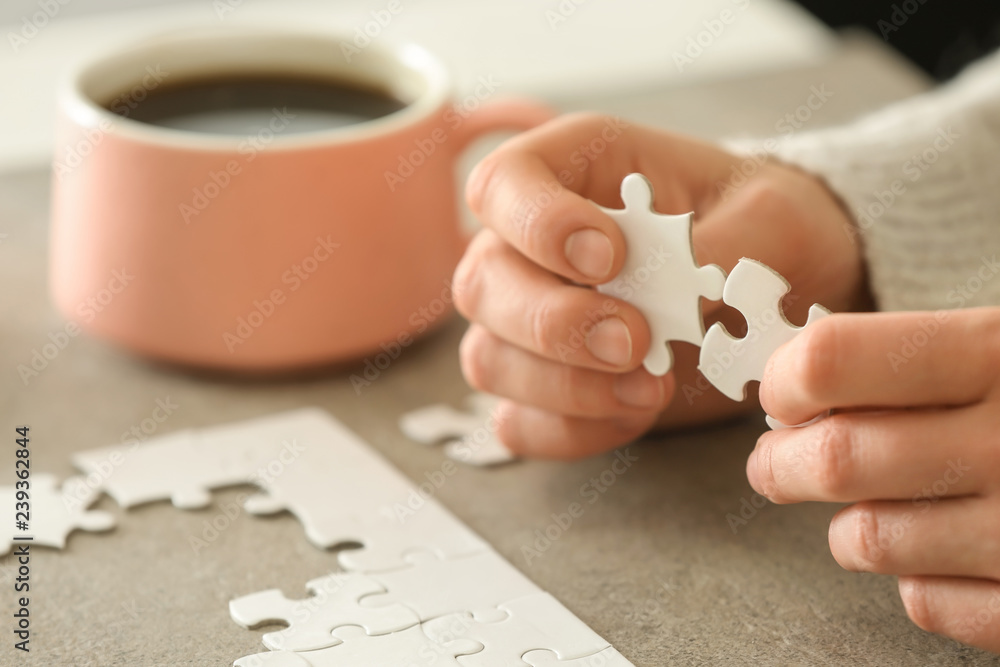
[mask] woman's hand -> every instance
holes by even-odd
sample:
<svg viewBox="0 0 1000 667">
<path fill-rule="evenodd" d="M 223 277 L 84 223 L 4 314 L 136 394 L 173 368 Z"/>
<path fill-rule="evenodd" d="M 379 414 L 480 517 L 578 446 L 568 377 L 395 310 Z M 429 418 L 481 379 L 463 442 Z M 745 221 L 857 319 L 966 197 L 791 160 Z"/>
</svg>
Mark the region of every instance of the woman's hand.
<svg viewBox="0 0 1000 667">
<path fill-rule="evenodd" d="M 836 514 L 828 534 L 833 557 L 847 570 L 899 575 L 900 593 L 910 618 L 921 628 L 1000 653 L 1000 307 L 957 311 L 840 315 L 817 322 L 771 356 L 760 390 L 760 401 L 768 413 L 786 424 L 801 423 L 832 408 L 835 413 L 811 426 L 764 433 L 747 463 L 747 474 L 754 489 L 776 503 L 819 501 L 855 503 Z"/>
<path fill-rule="evenodd" d="M 729 271 L 743 255 L 758 259 L 778 270 L 795 286 L 796 299 L 789 309 L 794 319 L 816 301 L 836 311 L 862 304 L 866 290 L 861 258 L 851 222 L 831 193 L 817 179 L 790 168 L 732 154 L 695 140 L 593 114 L 565 116 L 512 139 L 483 160 L 469 179 L 466 198 L 485 227 L 473 240 L 457 270 L 453 287 L 458 308 L 472 323 L 461 347 L 462 368 L 472 387 L 507 398 L 498 436 L 515 452 L 534 457 L 575 458 L 611 449 L 639 436 L 653 426 L 703 421 L 745 410 L 697 380 L 697 347 L 675 344 L 675 372 L 658 379 L 640 367 L 651 342 L 645 318 L 629 304 L 598 293 L 592 286 L 612 280 L 624 264 L 626 243 L 616 224 L 587 200 L 612 208 L 621 207 L 619 192 L 622 179 L 631 172 L 642 172 L 654 185 L 656 211 L 668 213 L 696 212 L 693 236 L 698 263 L 715 263 Z M 708 323 L 722 317 L 732 331 L 741 329 L 741 317 L 718 302 L 704 304 Z M 685 390 L 662 415 L 678 390 Z"/>
</svg>

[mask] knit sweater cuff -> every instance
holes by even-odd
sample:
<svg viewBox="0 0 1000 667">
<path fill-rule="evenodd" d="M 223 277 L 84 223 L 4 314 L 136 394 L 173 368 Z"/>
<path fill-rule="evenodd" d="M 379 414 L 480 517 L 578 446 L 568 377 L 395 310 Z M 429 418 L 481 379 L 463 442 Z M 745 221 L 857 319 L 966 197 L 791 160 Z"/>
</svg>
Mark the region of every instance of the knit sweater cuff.
<svg viewBox="0 0 1000 667">
<path fill-rule="evenodd" d="M 779 140 L 726 142 L 729 149 L 745 155 L 763 149 L 778 159 L 819 176 L 838 195 L 854 219 L 867 261 L 871 291 L 880 310 L 937 309 L 1000 303 L 1000 135 L 1000 58 L 993 56 L 949 86 L 890 107 L 847 126 L 787 136 Z"/>
</svg>

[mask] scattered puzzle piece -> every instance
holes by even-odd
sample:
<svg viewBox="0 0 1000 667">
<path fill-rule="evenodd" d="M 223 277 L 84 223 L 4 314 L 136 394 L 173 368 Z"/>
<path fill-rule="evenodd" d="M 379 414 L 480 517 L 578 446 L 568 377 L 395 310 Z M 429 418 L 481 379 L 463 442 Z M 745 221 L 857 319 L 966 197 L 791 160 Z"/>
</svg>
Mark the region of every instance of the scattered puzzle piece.
<svg viewBox="0 0 1000 667">
<path fill-rule="evenodd" d="M 347 626 L 336 629 L 335 634 L 340 643 L 329 648 L 313 651 L 295 653 L 284 651 L 278 651 L 248 656 L 235 661 L 234 667 L 412 667 L 464 667 L 455 657 L 482 650 L 482 645 L 474 642 L 457 642 L 446 647 L 429 639 L 418 626 L 387 635 L 369 636 L 362 629 Z"/>
<path fill-rule="evenodd" d="M 555 653 L 545 650 L 528 652 L 522 656 L 522 660 L 533 667 L 632 667 L 632 663 L 623 656 L 615 649 L 611 647 L 597 653 L 577 659 L 565 660 L 560 660 Z"/>
<path fill-rule="evenodd" d="M 705 377 L 726 396 L 737 401 L 745 400 L 745 385 L 752 380 L 761 381 L 768 360 L 777 348 L 791 340 L 804 329 L 788 323 L 781 308 L 781 301 L 791 288 L 786 280 L 772 269 L 754 259 L 742 258 L 724 283 L 723 301 L 741 312 L 748 322 L 748 332 L 746 338 L 738 339 L 730 335 L 721 323 L 716 323 L 708 330 L 701 348 L 698 368 Z M 809 310 L 806 327 L 830 313 L 827 309 L 814 304 Z"/>
<path fill-rule="evenodd" d="M 100 496 L 100 491 L 87 483 L 83 477 L 68 478 L 60 487 L 54 475 L 38 473 L 30 476 L 28 492 L 30 506 L 28 516 L 28 530 L 17 529 L 17 520 L 23 520 L 23 516 L 17 516 L 18 509 L 17 502 L 26 502 L 19 498 L 16 486 L 0 488 L 0 511 L 6 515 L 0 538 L 0 556 L 7 554 L 14 544 L 39 544 L 63 549 L 69 533 L 76 529 L 91 531 L 105 531 L 115 526 L 115 516 L 103 511 L 91 511 L 87 509 Z M 32 536 L 32 542 L 14 542 L 13 537 Z"/>
<path fill-rule="evenodd" d="M 444 404 L 436 404 L 404 414 L 400 420 L 400 429 L 410 439 L 423 444 L 434 444 L 446 438 L 450 439 L 445 446 L 445 455 L 454 460 L 476 466 L 492 466 L 517 459 L 503 444 L 496 435 L 497 426 L 494 415 L 499 399 L 488 394 L 474 393 L 464 400 L 469 409 L 466 413 Z"/>
<path fill-rule="evenodd" d="M 651 347 L 644 360 L 644 367 L 652 374 L 662 376 L 672 368 L 673 359 L 668 341 L 683 341 L 698 345 L 702 342 L 705 332 L 700 299 L 718 300 L 723 294 L 726 273 L 716 265 L 699 266 L 694 257 L 691 239 L 691 214 L 665 215 L 654 212 L 652 186 L 644 176 L 635 173 L 626 176 L 621 185 L 621 195 L 625 208 L 620 210 L 598 207 L 618 223 L 626 239 L 627 257 L 621 272 L 611 281 L 596 287 L 601 293 L 620 298 L 634 305 L 645 316 L 651 331 Z"/>
<path fill-rule="evenodd" d="M 439 643 L 450 647 L 454 641 L 473 641 L 483 645 L 483 651 L 464 656 L 461 661 L 464 667 L 531 667 L 522 658 L 526 653 L 542 649 L 552 652 L 562 661 L 583 658 L 607 649 L 610 645 L 548 593 L 535 593 L 505 603 L 490 611 L 452 614 L 425 622 L 421 627 L 428 637 Z"/>
<path fill-rule="evenodd" d="M 384 634 L 415 626 L 419 623 L 418 616 L 410 609 L 397 603 L 374 608 L 360 606 L 359 601 L 363 596 L 386 592 L 377 582 L 359 574 L 332 574 L 309 581 L 306 586 L 314 596 L 301 600 L 288 600 L 279 589 L 269 589 L 232 600 L 229 606 L 231 618 L 243 627 L 252 628 L 266 622 L 284 622 L 290 627 L 263 635 L 263 642 L 270 650 L 308 651 L 333 646 L 341 641 L 331 633 L 335 628 L 347 625 L 361 626 L 369 635 Z"/>
<path fill-rule="evenodd" d="M 410 555 L 411 567 L 370 575 L 371 579 L 381 585 L 387 593 L 367 596 L 361 600 L 362 607 L 375 609 L 384 604 L 400 603 L 414 610 L 422 622 L 451 613 L 497 607 L 505 601 L 541 592 L 538 587 L 497 553 L 491 550 L 462 558 L 444 560 L 426 552 Z"/>
</svg>

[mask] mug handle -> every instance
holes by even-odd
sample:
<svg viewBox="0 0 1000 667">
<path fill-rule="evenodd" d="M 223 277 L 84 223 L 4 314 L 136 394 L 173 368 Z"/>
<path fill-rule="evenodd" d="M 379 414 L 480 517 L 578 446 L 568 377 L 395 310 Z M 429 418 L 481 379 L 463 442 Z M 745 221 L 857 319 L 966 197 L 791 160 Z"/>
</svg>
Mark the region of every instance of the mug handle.
<svg viewBox="0 0 1000 667">
<path fill-rule="evenodd" d="M 531 129 L 552 119 L 558 115 L 554 109 L 539 102 L 517 98 L 510 98 L 489 103 L 471 112 L 461 125 L 451 132 L 456 152 L 462 152 L 471 142 L 488 133 L 503 131 L 522 131 Z"/>
</svg>

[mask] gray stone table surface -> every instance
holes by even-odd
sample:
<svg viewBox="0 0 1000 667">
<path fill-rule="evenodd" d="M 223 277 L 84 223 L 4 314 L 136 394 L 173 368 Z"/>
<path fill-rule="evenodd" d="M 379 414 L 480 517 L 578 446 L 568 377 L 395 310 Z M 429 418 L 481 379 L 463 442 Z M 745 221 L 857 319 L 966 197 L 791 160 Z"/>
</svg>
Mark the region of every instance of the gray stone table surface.
<svg viewBox="0 0 1000 667">
<path fill-rule="evenodd" d="M 754 496 L 744 477 L 744 460 L 764 426 L 760 417 L 724 426 L 651 437 L 626 449 L 636 460 L 552 543 L 535 545 L 538 533 L 581 497 L 582 485 L 611 469 L 614 453 L 573 463 L 524 462 L 493 470 L 460 469 L 437 492 L 437 497 L 528 576 L 556 596 L 637 665 L 959 665 L 997 665 L 998 658 L 921 631 L 907 620 L 892 577 L 846 573 L 837 566 L 826 546 L 826 524 L 838 507 L 816 504 L 753 507 Z M 12 483 L 14 425 L 31 425 L 34 470 L 69 476 L 71 452 L 118 442 L 122 434 L 151 416 L 158 400 L 177 404 L 156 434 L 248 418 L 305 405 L 321 406 L 346 423 L 414 481 L 442 468 L 442 452 L 409 443 L 396 428 L 400 413 L 439 400 L 457 403 L 466 393 L 455 352 L 465 324 L 457 320 L 408 350 L 359 396 L 352 390 L 346 371 L 281 381 L 251 381 L 195 374 L 146 362 L 97 340 L 77 337 L 26 385 L 15 370 L 65 324 L 49 304 L 46 282 L 48 173 L 41 170 L 0 175 L 0 429 L 0 480 Z M 163 502 L 123 511 L 105 497 L 96 506 L 117 514 L 119 526 L 107 534 L 74 533 L 64 551 L 35 548 L 32 563 L 32 652 L 26 656 L 12 651 L 13 561 L 0 561 L 0 665 L 229 665 L 235 658 L 263 650 L 259 632 L 241 629 L 228 618 L 228 599 L 272 586 L 300 598 L 307 580 L 335 568 L 335 555 L 312 548 L 294 517 L 235 517 L 216 534 L 206 530 L 242 490 L 217 492 L 213 506 L 202 511 L 180 511 Z M 830 61 L 815 68 L 627 96 L 601 102 L 559 101 L 566 109 L 585 105 L 709 137 L 739 131 L 766 133 L 807 99 L 811 86 L 825 86 L 835 94 L 809 121 L 810 126 L 837 122 L 922 89 L 927 83 L 876 45 L 850 38 Z M 726 515 L 743 513 L 747 520 L 733 529 Z M 197 554 L 189 542 L 193 535 L 209 541 Z M 524 545 L 544 547 L 529 563 Z"/>
</svg>

